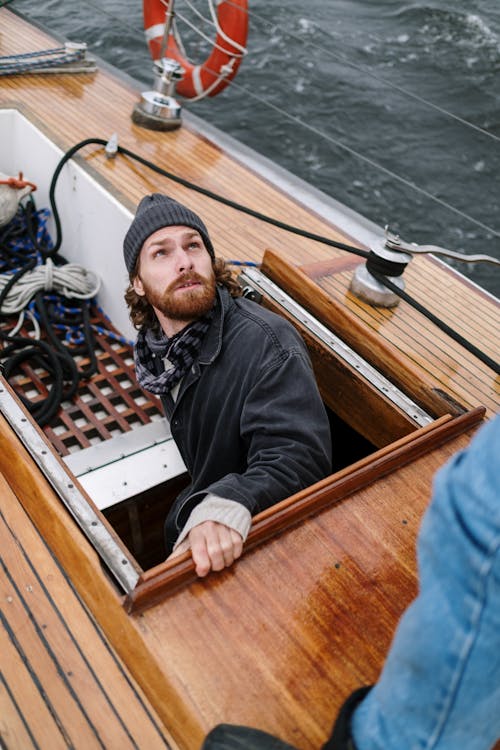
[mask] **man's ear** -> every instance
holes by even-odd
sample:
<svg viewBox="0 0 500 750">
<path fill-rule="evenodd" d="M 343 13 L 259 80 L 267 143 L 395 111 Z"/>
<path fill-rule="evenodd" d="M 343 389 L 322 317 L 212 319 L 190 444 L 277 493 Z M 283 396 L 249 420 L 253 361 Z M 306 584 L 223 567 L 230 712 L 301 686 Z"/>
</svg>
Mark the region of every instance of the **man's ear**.
<svg viewBox="0 0 500 750">
<path fill-rule="evenodd" d="M 134 290 L 138 296 L 144 296 L 145 294 L 144 288 L 141 280 L 139 276 L 137 274 L 132 281 L 132 286 Z"/>
</svg>

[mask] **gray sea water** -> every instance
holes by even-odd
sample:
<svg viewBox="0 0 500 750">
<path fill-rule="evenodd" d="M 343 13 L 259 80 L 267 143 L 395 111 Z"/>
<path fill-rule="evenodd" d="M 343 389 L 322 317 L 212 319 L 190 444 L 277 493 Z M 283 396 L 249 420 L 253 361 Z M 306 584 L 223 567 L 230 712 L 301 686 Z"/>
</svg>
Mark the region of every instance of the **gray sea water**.
<svg viewBox="0 0 500 750">
<path fill-rule="evenodd" d="M 496 0 L 465 0 L 414 2 L 395 0 L 286 0 L 250 0 L 249 51 L 233 84 L 218 96 L 198 103 L 182 102 L 187 108 L 380 225 L 388 224 L 407 241 L 435 244 L 469 253 L 480 252 L 500 257 L 500 3 Z M 74 41 L 86 41 L 91 51 L 135 77 L 148 89 L 151 84 L 151 61 L 142 30 L 142 3 L 138 0 L 44 0 L 15 0 L 10 7 Z M 500 297 L 500 266 L 454 263 L 456 268 L 489 291 Z M 205 59 L 208 48 L 183 25 L 179 26 L 189 54 L 197 61 Z M 189 16 L 186 0 L 176 0 L 177 10 Z M 194 5 L 206 12 L 207 0 L 194 0 Z"/>
</svg>

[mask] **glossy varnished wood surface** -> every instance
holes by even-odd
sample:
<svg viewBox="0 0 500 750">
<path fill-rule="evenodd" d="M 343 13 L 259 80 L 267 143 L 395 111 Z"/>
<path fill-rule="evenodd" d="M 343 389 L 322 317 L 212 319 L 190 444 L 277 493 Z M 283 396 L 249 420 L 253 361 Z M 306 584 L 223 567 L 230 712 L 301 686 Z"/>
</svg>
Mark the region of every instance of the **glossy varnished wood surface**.
<svg viewBox="0 0 500 750">
<path fill-rule="evenodd" d="M 78 620 L 83 606 L 93 615 L 86 628 L 80 632 L 75 624 L 75 642 L 88 656 L 89 665 L 99 674 L 100 649 L 107 647 L 118 654 L 125 674 L 128 669 L 158 713 L 164 731 L 174 738 L 171 743 L 175 749 L 176 738 L 187 734 L 194 743 L 200 743 L 203 735 L 198 719 L 187 702 L 178 695 L 163 668 L 158 665 L 141 635 L 136 622 L 125 614 L 121 596 L 106 573 L 98 556 L 4 418 L 0 415 L 0 473 L 2 480 L 0 491 L 0 511 L 7 519 L 15 513 L 19 526 L 12 526 L 14 537 L 24 539 L 26 554 L 41 569 L 50 564 L 50 558 L 59 568 L 60 573 L 43 581 L 49 592 L 46 602 L 42 602 L 41 611 L 47 612 L 53 604 L 65 609 L 67 616 Z M 10 705 L 8 712 L 1 714 L 0 726 L 6 735 L 18 724 L 15 706 Z M 80 681 L 74 695 L 84 703 L 94 699 L 85 692 L 97 690 L 93 681 Z M 117 691 L 116 699 L 120 702 L 124 696 L 118 696 L 123 686 L 112 669 L 109 682 L 101 675 L 112 695 Z M 5 569 L 16 575 L 17 565 L 10 546 L 0 550 L 2 560 L 5 553 Z M 31 603 L 22 616 L 14 619 L 14 630 L 23 629 L 31 611 Z M 67 715 L 64 691 L 56 702 L 62 716 Z M 92 624 L 97 634 L 102 632 L 101 644 L 91 635 Z M 125 692 L 125 700 L 130 700 L 133 717 L 133 696 Z M 31 532 L 22 506 L 34 526 Z M 9 665 L 9 677 L 16 665 Z M 138 739 L 137 747 L 147 749 Z M 36 662 L 36 646 L 31 656 Z M 111 741 L 105 747 L 114 748 Z M 24 584 L 16 580 L 21 589 Z"/>
<path fill-rule="evenodd" d="M 175 748 L 155 711 L 124 663 L 116 653 L 24 510 L 4 476 L 0 474 L 1 507 L 0 512 L 0 651 L 1 655 L 0 706 L 0 744 L 10 750 L 27 750 L 39 748 L 126 748 Z"/>
<path fill-rule="evenodd" d="M 355 494 L 248 553 L 231 570 L 196 583 L 141 614 L 140 625 L 145 638 L 151 642 L 175 684 L 189 686 L 189 694 L 206 729 L 221 721 L 246 724 L 271 731 L 302 750 L 318 749 L 326 737 L 340 704 L 355 687 L 375 681 L 388 649 L 397 620 L 416 592 L 414 541 L 429 494 L 432 474 L 467 438 L 462 436 L 442 448 Z"/>
<path fill-rule="evenodd" d="M 262 269 L 271 278 L 338 335 L 433 415 L 445 413 L 457 402 L 457 407 L 472 408 L 479 405 L 485 406 L 490 416 L 500 409 L 500 377 L 457 342 L 453 340 L 403 300 L 392 310 L 372 307 L 349 293 L 343 294 L 351 281 L 344 264 L 309 263 L 298 267 L 291 266 L 282 254 L 269 251 L 264 254 Z M 432 296 L 422 291 L 426 288 L 417 257 L 409 266 L 407 284 L 413 291 L 412 296 L 465 338 L 480 348 L 496 362 L 500 354 L 500 305 L 490 297 L 470 286 L 466 279 L 460 286 L 445 264 L 429 260 L 425 261 L 434 276 Z M 444 290 L 444 296 L 436 301 L 437 290 Z M 359 261 L 350 261 L 349 274 Z"/>
<path fill-rule="evenodd" d="M 385 658 L 397 621 L 416 591 L 414 542 L 436 470 L 471 438 L 470 430 L 374 483 L 369 484 L 322 509 L 305 522 L 285 530 L 248 552 L 229 570 L 183 588 L 146 610 L 127 616 L 120 597 L 103 573 L 99 559 L 6 424 L 0 417 L 0 471 L 3 475 L 0 493 L 2 515 L 19 519 L 16 532 L 43 577 L 51 558 L 47 548 L 57 552 L 58 562 L 71 578 L 71 586 L 46 584 L 59 608 L 63 608 L 68 618 L 78 620 L 82 600 L 90 612 L 88 628 L 99 627 L 128 669 L 180 748 L 199 750 L 203 735 L 218 722 L 244 723 L 271 731 L 303 750 L 316 750 L 324 740 L 339 706 L 352 689 L 375 680 Z M 82 649 L 91 649 L 90 664 L 100 674 L 98 654 L 89 635 L 75 625 L 75 636 L 83 638 Z M 15 555 L 6 546 L 7 568 L 17 574 L 20 589 L 24 584 Z M 94 684 L 82 682 L 74 686 L 80 702 L 93 701 L 86 689 L 95 690 Z M 4 720 L 9 732 L 15 732 L 17 713 L 10 703 Z M 74 707 L 65 708 L 64 694 L 54 698 L 63 716 L 72 716 Z M 31 600 L 28 611 L 43 619 L 44 609 L 38 611 Z M 110 680 L 120 692 L 120 681 L 112 670 Z M 14 621 L 15 629 L 26 627 L 19 614 Z M 19 504 L 23 505 L 37 529 L 32 528 Z M 66 658 L 65 640 L 61 640 L 61 660 Z M 17 686 L 17 672 L 12 685 L 24 693 L 26 686 Z M 37 561 L 42 536 L 44 553 Z"/>
<path fill-rule="evenodd" d="M 357 492 L 366 486 L 382 480 L 386 476 L 479 424 L 484 418 L 485 408 L 481 407 L 454 418 L 447 414 L 432 423 L 403 437 L 391 444 L 336 472 L 328 477 L 263 511 L 254 517 L 251 530 L 245 544 L 245 550 L 252 548 L 290 528 L 306 521 L 310 517 Z M 187 583 L 196 580 L 196 575 L 191 557 L 187 551 L 181 560 L 167 561 L 143 573 L 133 591 L 127 596 L 125 605 L 128 612 L 134 612 L 161 602 L 166 596 Z"/>
</svg>

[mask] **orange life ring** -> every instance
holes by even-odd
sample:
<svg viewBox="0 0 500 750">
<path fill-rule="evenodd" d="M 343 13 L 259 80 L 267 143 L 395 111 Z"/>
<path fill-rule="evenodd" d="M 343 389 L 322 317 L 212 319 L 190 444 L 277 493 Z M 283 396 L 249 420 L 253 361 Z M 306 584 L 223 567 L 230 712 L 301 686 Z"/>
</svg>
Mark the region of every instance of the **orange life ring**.
<svg viewBox="0 0 500 750">
<path fill-rule="evenodd" d="M 217 5 L 217 20 L 222 33 L 217 33 L 213 48 L 207 60 L 199 65 L 192 64 L 181 52 L 173 33 L 170 33 L 165 57 L 176 59 L 184 70 L 183 79 L 177 83 L 177 91 L 182 97 L 195 98 L 205 93 L 209 96 L 214 96 L 224 89 L 236 74 L 243 56 L 242 49 L 246 45 L 248 26 L 247 0 L 220 0 Z M 150 52 L 153 60 L 158 60 L 160 56 L 168 0 L 143 0 L 144 28 Z"/>
</svg>

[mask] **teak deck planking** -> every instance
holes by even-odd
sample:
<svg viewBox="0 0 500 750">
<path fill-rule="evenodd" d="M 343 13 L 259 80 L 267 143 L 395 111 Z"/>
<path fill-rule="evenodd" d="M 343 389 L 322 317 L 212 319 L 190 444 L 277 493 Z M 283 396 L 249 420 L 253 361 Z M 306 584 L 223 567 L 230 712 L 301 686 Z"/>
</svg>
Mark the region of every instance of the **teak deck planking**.
<svg viewBox="0 0 500 750">
<path fill-rule="evenodd" d="M 78 696 L 91 707 L 96 675 L 118 706 L 133 705 L 130 718 L 146 733 L 136 744 L 145 748 L 161 746 L 169 732 L 182 749 L 197 750 L 204 733 L 218 721 L 244 723 L 270 730 L 303 750 L 314 750 L 324 741 L 339 704 L 353 688 L 376 679 L 399 616 L 416 591 L 414 541 L 436 469 L 471 437 L 472 429 L 386 477 L 383 483 L 375 482 L 249 551 L 234 568 L 175 592 L 148 609 L 127 616 L 121 596 L 102 571 L 98 558 L 4 421 L 0 420 L 2 482 L 0 488 L 3 518 L 9 513 L 10 544 L 3 548 L 12 578 L 21 592 L 26 570 L 19 562 L 21 542 L 47 573 L 46 588 L 73 623 L 78 648 L 62 634 L 60 664 L 77 664 Z M 291 235 L 204 197 L 124 159 L 106 160 L 101 149 L 87 148 L 78 158 L 132 210 L 145 193 L 162 190 L 185 202 L 204 218 L 219 254 L 227 258 L 261 261 L 266 249 L 273 248 L 314 278 L 314 269 L 323 268 L 315 280 L 375 342 L 378 333 L 402 360 L 408 359 L 426 384 L 445 390 L 467 408 L 485 405 L 488 416 L 498 410 L 500 387 L 491 370 L 441 335 L 402 302 L 395 311 L 375 311 L 349 295 L 348 285 L 355 262 L 340 251 Z M 120 144 L 183 177 L 279 219 L 348 242 L 333 226 L 258 176 L 187 125 L 172 134 L 143 131 L 129 119 L 139 92 L 102 69 L 92 76 L 26 75 L 0 80 L 0 107 L 18 107 L 65 150 L 83 138 L 118 135 Z M 431 259 L 419 258 L 407 270 L 407 290 L 493 356 L 498 356 L 499 304 Z M 0 693 L 9 721 L 7 729 L 22 748 L 41 722 L 60 738 L 60 725 L 46 722 L 47 710 L 20 666 L 19 652 L 7 638 L 10 689 L 32 695 L 39 708 L 33 728 L 24 725 L 5 689 Z M 0 10 L 0 54 L 11 54 L 53 46 L 53 40 L 4 8 Z M 82 724 L 75 747 L 85 747 L 92 731 L 62 682 L 49 686 L 72 734 Z M 24 650 L 45 678 L 55 666 L 38 647 L 40 637 L 33 620 L 22 630 Z M 94 663 L 103 644 L 100 631 L 116 653 L 105 676 Z M 119 721 L 101 729 L 121 737 L 124 725 Z M 39 616 L 51 611 L 52 603 L 38 596 Z M 15 603 L 16 628 L 23 623 L 20 597 Z M 475 306 L 463 304 L 465 289 Z M 81 659 L 88 647 L 90 654 L 86 667 Z M 89 663 L 96 674 L 84 679 Z M 25 507 L 34 526 L 29 522 L 19 504 Z M 21 167 L 29 180 L 28 163 Z M 415 328 L 427 332 L 415 338 Z"/>
<path fill-rule="evenodd" d="M 160 748 L 177 747 L 168 737 L 154 709 L 85 606 L 49 548 L 33 525 L 4 477 L 0 474 L 0 494 L 2 501 L 0 516 L 1 563 L 0 572 L 1 617 L 0 640 L 1 665 L 0 696 L 0 739 L 9 750 L 24 750 L 40 748 L 135 748 L 139 747 Z"/>
</svg>

